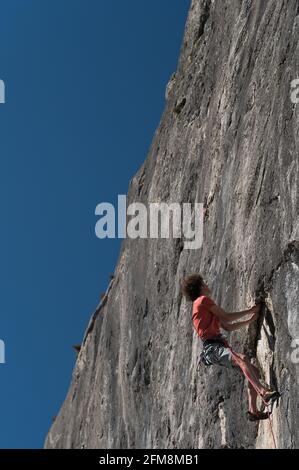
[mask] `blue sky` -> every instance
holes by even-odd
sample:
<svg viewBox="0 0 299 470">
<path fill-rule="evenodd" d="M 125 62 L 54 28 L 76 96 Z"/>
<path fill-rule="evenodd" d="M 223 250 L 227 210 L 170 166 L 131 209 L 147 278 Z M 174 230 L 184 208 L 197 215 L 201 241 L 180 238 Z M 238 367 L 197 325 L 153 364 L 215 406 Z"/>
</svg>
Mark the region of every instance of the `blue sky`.
<svg viewBox="0 0 299 470">
<path fill-rule="evenodd" d="M 126 194 L 129 182 L 146 157 L 154 133 L 163 111 L 165 86 L 176 66 L 190 0 L 2 0 L 0 6 L 0 79 L 4 80 L 6 88 L 6 103 L 0 105 L 0 210 L 1 216 L 0 249 L 1 312 L 0 317 L 0 338 L 6 342 L 6 364 L 0 364 L 0 448 L 38 448 L 43 446 L 45 436 L 67 393 L 75 360 L 72 345 L 80 342 L 90 317 L 99 302 L 100 295 L 106 288 L 117 262 L 120 240 L 100 240 L 95 237 L 94 228 L 96 221 L 94 211 L 97 204 L 105 201 L 117 204 L 117 194 Z"/>
</svg>

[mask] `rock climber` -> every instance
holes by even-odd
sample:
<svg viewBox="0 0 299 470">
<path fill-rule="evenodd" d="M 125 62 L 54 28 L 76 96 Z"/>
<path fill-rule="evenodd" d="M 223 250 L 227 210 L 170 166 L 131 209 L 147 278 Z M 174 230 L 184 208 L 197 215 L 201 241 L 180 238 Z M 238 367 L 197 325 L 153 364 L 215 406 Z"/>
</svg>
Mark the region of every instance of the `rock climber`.
<svg viewBox="0 0 299 470">
<path fill-rule="evenodd" d="M 258 317 L 261 305 L 258 304 L 247 310 L 232 313 L 228 313 L 217 305 L 211 298 L 211 290 L 205 282 L 200 274 L 192 274 L 181 280 L 181 290 L 186 299 L 193 302 L 192 315 L 192 319 L 193 325 L 198 335 L 203 340 L 203 349 L 201 355 L 201 360 L 206 366 L 213 365 L 219 365 L 227 367 L 239 367 L 242 371 L 248 381 L 248 387 L 249 409 L 247 413 L 249 421 L 255 421 L 268 418 L 270 414 L 258 410 L 257 405 L 257 397 L 260 395 L 264 403 L 269 404 L 280 397 L 279 392 L 264 387 L 260 381 L 260 376 L 258 368 L 254 366 L 244 354 L 235 353 L 221 334 L 220 330 L 221 328 L 227 331 L 236 331 L 254 322 Z M 244 317 L 251 315 L 249 319 L 239 321 Z"/>
</svg>

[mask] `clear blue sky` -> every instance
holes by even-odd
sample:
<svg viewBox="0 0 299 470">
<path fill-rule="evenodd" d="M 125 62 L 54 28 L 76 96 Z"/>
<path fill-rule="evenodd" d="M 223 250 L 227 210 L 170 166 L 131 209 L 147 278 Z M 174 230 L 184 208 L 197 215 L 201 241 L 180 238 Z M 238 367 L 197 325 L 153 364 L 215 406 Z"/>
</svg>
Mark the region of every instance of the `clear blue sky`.
<svg viewBox="0 0 299 470">
<path fill-rule="evenodd" d="M 0 78 L 6 83 L 6 104 L 0 106 L 0 212 L 1 216 L 0 247 L 1 252 L 0 265 L 1 297 L 0 338 L 6 343 L 6 364 L 0 366 L 0 448 L 38 448 L 43 446 L 45 436 L 67 393 L 75 360 L 72 344 L 80 343 L 90 317 L 99 302 L 100 293 L 105 290 L 118 258 L 120 240 L 98 240 L 94 233 L 96 204 L 104 201 L 116 203 L 118 194 L 126 194 L 129 182 L 146 157 L 153 135 L 163 111 L 165 86 L 176 66 L 190 0 L 2 0 L 0 6 Z"/>
</svg>

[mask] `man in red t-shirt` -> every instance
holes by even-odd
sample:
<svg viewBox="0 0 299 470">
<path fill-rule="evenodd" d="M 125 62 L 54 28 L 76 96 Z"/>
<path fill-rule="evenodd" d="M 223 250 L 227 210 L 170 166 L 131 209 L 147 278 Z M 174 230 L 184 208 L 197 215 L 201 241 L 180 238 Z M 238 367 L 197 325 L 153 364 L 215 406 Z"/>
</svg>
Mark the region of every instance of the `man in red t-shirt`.
<svg viewBox="0 0 299 470">
<path fill-rule="evenodd" d="M 250 361 L 245 355 L 234 352 L 220 332 L 221 328 L 227 331 L 233 331 L 238 330 L 248 325 L 257 319 L 260 309 L 260 303 L 249 309 L 240 312 L 228 313 L 218 306 L 211 298 L 211 292 L 208 286 L 204 281 L 201 275 L 197 274 L 193 274 L 182 280 L 181 285 L 182 291 L 186 299 L 193 302 L 192 315 L 192 319 L 193 325 L 198 335 L 203 340 L 203 351 L 201 355 L 202 360 L 205 365 L 238 366 L 242 371 L 248 380 L 249 390 L 249 405 L 248 418 L 252 421 L 268 418 L 268 414 L 260 412 L 257 408 L 257 393 L 262 397 L 264 402 L 268 403 L 272 400 L 276 399 L 280 396 L 277 391 L 268 389 L 263 386 L 259 379 L 259 371 Z M 251 315 L 249 319 L 240 321 L 243 317 Z"/>
</svg>

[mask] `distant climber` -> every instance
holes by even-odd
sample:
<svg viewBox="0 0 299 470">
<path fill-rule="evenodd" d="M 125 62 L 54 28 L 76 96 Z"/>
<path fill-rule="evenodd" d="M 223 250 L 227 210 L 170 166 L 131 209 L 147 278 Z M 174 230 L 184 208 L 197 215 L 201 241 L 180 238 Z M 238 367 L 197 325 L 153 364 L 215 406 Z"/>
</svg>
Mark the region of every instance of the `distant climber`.
<svg viewBox="0 0 299 470">
<path fill-rule="evenodd" d="M 245 355 L 234 352 L 224 337 L 220 334 L 220 328 L 229 331 L 234 331 L 242 328 L 256 320 L 260 311 L 260 304 L 241 312 L 228 313 L 218 306 L 210 297 L 211 291 L 200 274 L 192 274 L 181 281 L 181 288 L 186 299 L 193 302 L 192 317 L 193 325 L 198 335 L 203 340 L 203 350 L 201 356 L 202 361 L 206 366 L 213 365 L 218 365 L 228 367 L 240 367 L 243 373 L 248 380 L 249 409 L 247 413 L 249 421 L 255 421 L 268 418 L 270 414 L 258 410 L 257 405 L 257 396 L 260 395 L 264 404 L 270 404 L 279 398 L 280 394 L 276 390 L 272 390 L 263 386 L 259 379 L 259 371 L 250 361 Z M 248 315 L 252 315 L 249 319 L 241 321 L 237 321 Z"/>
</svg>

